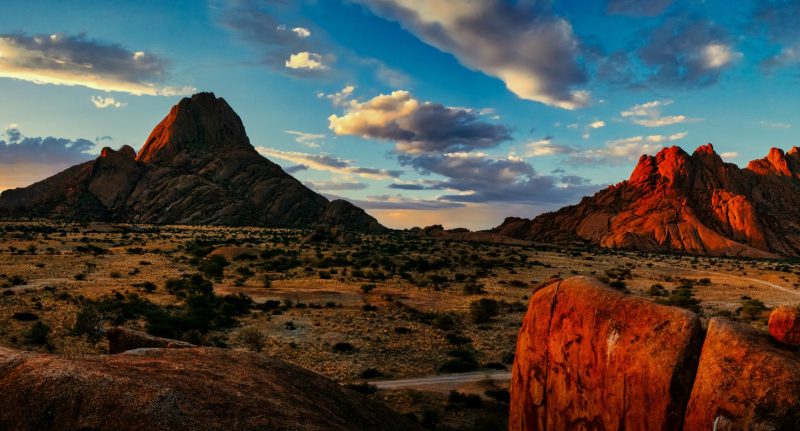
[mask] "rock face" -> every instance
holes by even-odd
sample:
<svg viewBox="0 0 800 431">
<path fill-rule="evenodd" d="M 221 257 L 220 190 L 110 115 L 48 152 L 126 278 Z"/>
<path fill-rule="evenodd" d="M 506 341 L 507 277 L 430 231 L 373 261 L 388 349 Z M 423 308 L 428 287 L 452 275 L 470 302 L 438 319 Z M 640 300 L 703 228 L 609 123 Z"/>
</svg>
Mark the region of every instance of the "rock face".
<svg viewBox="0 0 800 431">
<path fill-rule="evenodd" d="M 800 346 L 800 311 L 799 307 L 782 306 L 776 308 L 770 313 L 769 322 L 769 331 L 771 336 L 776 340 L 784 344 L 795 347 Z"/>
<path fill-rule="evenodd" d="M 137 155 L 132 148 L 126 146 L 117 151 L 105 148 L 98 159 L 76 166 L 26 188 L 5 191 L 0 197 L 0 217 L 14 218 L 27 217 L 77 220 L 167 224 L 241 225 L 275 227 L 304 227 L 322 224 L 339 225 L 351 230 L 380 231 L 384 229 L 375 219 L 348 202 L 339 200 L 331 202 L 306 187 L 275 164 L 261 156 L 250 143 L 241 120 L 226 102 L 210 93 L 199 93 L 178 103 L 153 131 Z"/>
<path fill-rule="evenodd" d="M 533 295 L 518 338 L 511 384 L 509 430 L 761 430 L 795 430 L 800 422 L 800 354 L 796 349 L 784 347 L 751 327 L 714 318 L 710 320 L 704 337 L 697 317 L 689 311 L 660 305 L 613 291 L 593 279 L 574 277 L 542 288 Z"/>
<path fill-rule="evenodd" d="M 21 431 L 92 430 L 96 431 L 159 430 L 406 430 L 419 429 L 415 423 L 321 376 L 277 360 L 250 353 L 209 348 L 165 349 L 139 349 L 116 355 L 68 359 L 51 355 L 35 354 L 0 348 L 0 429 Z"/>
<path fill-rule="evenodd" d="M 583 277 L 573 277 L 541 289 L 532 296 L 518 339 L 511 385 L 510 430 L 659 430 L 678 429 L 682 424 L 685 406 L 688 399 L 701 344 L 701 332 L 698 318 L 686 310 L 657 305 L 645 300 L 626 296 L 603 285 L 598 281 Z"/>
<path fill-rule="evenodd" d="M 686 414 L 685 429 L 690 430 L 714 429 L 714 422 L 718 423 L 717 430 L 796 430 L 800 423 L 800 358 L 796 352 L 776 347 L 768 338 L 749 327 L 717 319 L 710 319 L 695 382 Z"/>
<path fill-rule="evenodd" d="M 709 144 L 700 147 L 691 155 L 676 147 L 665 148 L 655 156 L 642 156 L 629 179 L 583 199 L 579 204 L 538 216 L 534 220 L 510 218 L 492 231 L 518 238 L 546 242 L 587 242 L 605 247 L 633 249 L 645 251 L 671 251 L 713 255 L 763 257 L 779 255 L 800 256 L 800 153 L 796 147 L 786 153 L 774 147 L 766 158 L 751 162 L 745 170 L 724 162 Z"/>
<path fill-rule="evenodd" d="M 112 327 L 107 330 L 105 335 L 109 342 L 109 354 L 116 354 L 139 348 L 182 348 L 197 347 L 192 344 L 182 341 L 156 337 L 147 333 L 119 327 Z"/>
</svg>

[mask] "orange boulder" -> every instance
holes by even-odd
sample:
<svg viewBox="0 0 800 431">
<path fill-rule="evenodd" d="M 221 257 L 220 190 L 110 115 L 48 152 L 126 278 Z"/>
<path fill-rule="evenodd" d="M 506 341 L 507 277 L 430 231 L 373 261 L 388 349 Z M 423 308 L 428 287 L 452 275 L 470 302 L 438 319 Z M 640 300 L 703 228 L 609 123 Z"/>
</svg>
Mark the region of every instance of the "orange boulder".
<svg viewBox="0 0 800 431">
<path fill-rule="evenodd" d="M 772 337 L 781 343 L 793 346 L 800 346 L 800 308 L 783 306 L 777 308 L 771 312 L 769 319 L 769 331 Z"/>
<path fill-rule="evenodd" d="M 512 378 L 509 430 L 657 430 L 680 429 L 702 340 L 699 319 L 687 310 L 658 305 L 646 300 L 623 295 L 588 277 L 573 277 L 537 291 L 532 297 L 518 339 Z"/>
<path fill-rule="evenodd" d="M 796 430 L 800 424 L 800 356 L 795 352 L 777 346 L 767 336 L 748 326 L 718 319 L 710 319 L 695 381 L 686 411 L 685 430 Z"/>
</svg>

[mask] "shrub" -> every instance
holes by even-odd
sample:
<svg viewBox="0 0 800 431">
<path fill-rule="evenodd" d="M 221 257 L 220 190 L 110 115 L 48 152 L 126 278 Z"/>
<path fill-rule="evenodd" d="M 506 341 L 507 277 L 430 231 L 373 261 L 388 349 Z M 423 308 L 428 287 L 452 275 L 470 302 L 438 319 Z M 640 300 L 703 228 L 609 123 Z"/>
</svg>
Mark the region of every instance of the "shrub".
<svg viewBox="0 0 800 431">
<path fill-rule="evenodd" d="M 248 327 L 239 331 L 239 339 L 249 350 L 260 353 L 266 345 L 267 339 L 266 335 L 260 330 L 254 327 Z"/>
<path fill-rule="evenodd" d="M 475 323 L 485 323 L 490 321 L 491 319 L 499 314 L 499 306 L 498 302 L 492 299 L 482 298 L 482 299 L 472 302 L 470 306 L 470 311 L 472 318 Z"/>
<path fill-rule="evenodd" d="M 27 342 L 34 345 L 44 345 L 48 343 L 50 331 L 50 327 L 41 321 L 36 321 L 31 327 L 24 335 Z"/>
<path fill-rule="evenodd" d="M 103 321 L 103 317 L 96 305 L 92 302 L 85 302 L 79 310 L 77 314 L 75 323 L 72 330 L 73 335 L 79 336 L 86 335 L 89 340 L 94 343 L 98 342 L 102 337 L 103 333 L 103 329 L 102 325 Z"/>
<path fill-rule="evenodd" d="M 448 397 L 448 408 L 480 408 L 483 404 L 481 399 L 479 395 L 471 394 L 466 394 L 452 390 L 451 390 Z"/>
<path fill-rule="evenodd" d="M 225 257 L 221 255 L 213 255 L 208 258 L 200 262 L 198 268 L 206 277 L 213 278 L 222 278 L 224 275 L 224 268 L 230 264 Z"/>
<path fill-rule="evenodd" d="M 660 304 L 682 307 L 698 313 L 701 311 L 700 305 L 700 301 L 693 297 L 693 292 L 690 288 L 680 287 L 673 291 L 665 298 L 657 299 L 656 302 Z"/>
<path fill-rule="evenodd" d="M 334 345 L 332 350 L 336 353 L 351 353 L 356 351 L 356 348 L 351 344 L 347 342 L 339 342 Z"/>
<path fill-rule="evenodd" d="M 369 293 L 377 287 L 376 284 L 372 283 L 368 283 L 370 284 L 363 284 L 361 287 L 361 289 L 364 294 L 368 294 Z"/>
</svg>

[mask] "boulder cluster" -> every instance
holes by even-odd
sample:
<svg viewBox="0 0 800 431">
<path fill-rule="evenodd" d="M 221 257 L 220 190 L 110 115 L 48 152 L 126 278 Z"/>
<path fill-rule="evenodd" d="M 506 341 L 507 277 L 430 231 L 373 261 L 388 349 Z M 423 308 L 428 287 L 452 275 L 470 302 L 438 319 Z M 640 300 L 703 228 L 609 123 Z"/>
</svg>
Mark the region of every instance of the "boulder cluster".
<svg viewBox="0 0 800 431">
<path fill-rule="evenodd" d="M 519 335 L 512 378 L 509 430 L 774 430 L 795 429 L 800 423 L 800 355 L 793 347 L 780 343 L 748 326 L 716 318 L 710 319 L 704 332 L 697 316 L 690 311 L 656 304 L 647 300 L 624 295 L 591 278 L 574 277 L 542 287 L 532 297 Z M 792 318 L 780 311 L 769 320 L 781 322 L 783 340 L 796 345 L 796 309 Z"/>
</svg>

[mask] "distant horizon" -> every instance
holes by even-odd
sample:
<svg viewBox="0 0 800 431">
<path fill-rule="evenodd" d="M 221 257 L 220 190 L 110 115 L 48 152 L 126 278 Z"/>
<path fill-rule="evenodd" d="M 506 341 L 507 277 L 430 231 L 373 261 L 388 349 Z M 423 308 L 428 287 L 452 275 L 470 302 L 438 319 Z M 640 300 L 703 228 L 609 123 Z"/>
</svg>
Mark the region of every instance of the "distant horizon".
<svg viewBox="0 0 800 431">
<path fill-rule="evenodd" d="M 789 148 L 800 143 L 796 125 L 800 47 L 800 3 L 779 0 L 699 3 L 674 0 L 590 0 L 583 2 L 539 2 L 503 0 L 385 0 L 264 2 L 257 0 L 182 2 L 117 2 L 106 4 L 79 0 L 66 5 L 50 0 L 33 3 L 12 0 L 0 4 L 0 15 L 14 18 L 0 26 L 0 180 L 0 190 L 25 186 L 97 155 L 103 146 L 140 148 L 150 131 L 181 97 L 206 89 L 225 99 L 242 118 L 254 148 L 312 189 L 328 197 L 344 198 L 364 208 L 385 225 L 400 228 L 434 224 L 478 230 L 492 228 L 510 216 L 530 218 L 569 205 L 629 176 L 640 155 L 698 140 L 724 143 L 717 149 L 723 160 L 739 165 L 764 156 L 771 147 Z"/>
</svg>

